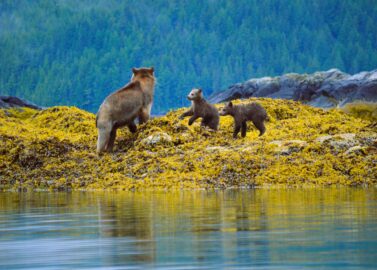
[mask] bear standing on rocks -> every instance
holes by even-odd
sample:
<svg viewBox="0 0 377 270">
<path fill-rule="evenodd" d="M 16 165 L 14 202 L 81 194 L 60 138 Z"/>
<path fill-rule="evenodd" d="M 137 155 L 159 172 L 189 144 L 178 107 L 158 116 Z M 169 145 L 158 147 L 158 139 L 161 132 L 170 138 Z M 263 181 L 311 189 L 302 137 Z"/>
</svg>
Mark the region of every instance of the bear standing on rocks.
<svg viewBox="0 0 377 270">
<path fill-rule="evenodd" d="M 152 105 L 155 82 L 154 71 L 153 67 L 149 68 L 133 68 L 132 70 L 133 74 L 130 83 L 108 96 L 103 102 L 100 107 L 96 117 L 96 126 L 98 129 L 97 154 L 105 151 L 110 152 L 112 151 L 116 136 L 116 132 L 119 127 L 128 126 L 129 130 L 134 133 L 138 130 L 134 122 L 135 118 L 139 117 L 139 123 L 145 123 L 149 118 Z"/>
<path fill-rule="evenodd" d="M 189 120 L 189 126 L 197 119 L 202 118 L 201 126 L 206 126 L 214 130 L 218 130 L 219 120 L 219 115 L 218 111 L 214 105 L 210 104 L 205 100 L 203 96 L 202 89 L 192 89 L 192 90 L 187 97 L 192 103 L 191 109 L 182 114 L 179 118 L 182 119 L 188 116 L 192 116 Z"/>
<path fill-rule="evenodd" d="M 225 107 L 221 109 L 219 114 L 222 116 L 231 115 L 234 119 L 234 129 L 233 138 L 237 138 L 237 135 L 241 129 L 241 136 L 244 137 L 246 136 L 246 132 L 247 126 L 246 121 L 252 121 L 255 126 L 260 132 L 259 136 L 261 136 L 265 133 L 266 129 L 264 123 L 264 121 L 268 118 L 266 110 L 259 104 L 254 102 L 248 104 L 240 105 L 234 105 L 230 101 Z"/>
</svg>

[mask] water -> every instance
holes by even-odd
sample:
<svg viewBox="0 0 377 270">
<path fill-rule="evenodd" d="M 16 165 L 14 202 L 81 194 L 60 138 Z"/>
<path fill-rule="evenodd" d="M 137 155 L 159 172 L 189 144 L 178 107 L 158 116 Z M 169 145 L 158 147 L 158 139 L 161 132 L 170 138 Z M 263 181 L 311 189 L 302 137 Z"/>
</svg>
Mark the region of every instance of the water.
<svg viewBox="0 0 377 270">
<path fill-rule="evenodd" d="M 325 189 L 217 191 L 99 193 L 0 193 L 0 269 L 146 269 L 150 268 L 169 269 L 301 269 L 305 268 L 328 269 L 377 269 L 377 189 L 332 188 Z"/>
</svg>

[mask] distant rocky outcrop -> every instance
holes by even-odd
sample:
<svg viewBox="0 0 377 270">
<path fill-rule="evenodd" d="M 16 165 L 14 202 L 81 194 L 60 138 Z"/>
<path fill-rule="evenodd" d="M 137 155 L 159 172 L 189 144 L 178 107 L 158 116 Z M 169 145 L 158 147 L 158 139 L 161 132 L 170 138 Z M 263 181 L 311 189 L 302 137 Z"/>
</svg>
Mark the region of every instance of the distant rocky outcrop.
<svg viewBox="0 0 377 270">
<path fill-rule="evenodd" d="M 217 103 L 241 98 L 258 97 L 265 97 L 291 99 L 297 101 L 302 101 L 310 105 L 317 107 L 327 108 L 345 104 L 356 100 L 377 101 L 377 69 L 369 72 L 362 72 L 352 75 L 342 72 L 337 69 L 333 69 L 323 72 L 316 72 L 312 74 L 301 74 L 291 73 L 276 77 L 266 77 L 249 80 L 245 82 L 236 84 L 229 87 L 225 90 L 214 94 L 209 98 L 212 103 Z"/>
<path fill-rule="evenodd" d="M 17 97 L 11 96 L 0 96 L 0 108 L 6 108 L 4 109 L 22 107 L 26 107 L 34 109 L 41 110 L 42 108 L 31 102 Z"/>
</svg>

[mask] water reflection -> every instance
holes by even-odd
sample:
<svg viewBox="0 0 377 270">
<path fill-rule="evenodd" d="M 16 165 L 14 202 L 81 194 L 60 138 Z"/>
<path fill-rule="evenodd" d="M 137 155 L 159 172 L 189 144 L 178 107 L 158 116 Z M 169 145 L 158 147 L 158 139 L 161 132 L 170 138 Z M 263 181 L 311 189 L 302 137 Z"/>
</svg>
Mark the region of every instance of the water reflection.
<svg viewBox="0 0 377 270">
<path fill-rule="evenodd" d="M 376 189 L 332 188 L 330 189 L 215 191 L 102 193 L 0 193 L 0 268 L 9 269 L 32 268 L 40 269 L 73 268 L 114 268 L 137 267 L 176 268 L 186 266 L 197 268 L 256 267 L 269 269 L 274 267 L 290 269 L 294 267 L 359 268 L 377 266 L 375 255 L 377 248 L 377 193 Z"/>
</svg>

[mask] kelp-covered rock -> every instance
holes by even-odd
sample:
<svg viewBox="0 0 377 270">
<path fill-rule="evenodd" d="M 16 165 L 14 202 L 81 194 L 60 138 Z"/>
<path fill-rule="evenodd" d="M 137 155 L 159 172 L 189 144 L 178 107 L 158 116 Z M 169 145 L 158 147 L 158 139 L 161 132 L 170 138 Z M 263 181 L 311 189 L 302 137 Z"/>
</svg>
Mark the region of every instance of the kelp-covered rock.
<svg viewBox="0 0 377 270">
<path fill-rule="evenodd" d="M 162 132 L 158 132 L 158 133 L 153 134 L 142 140 L 141 143 L 145 145 L 153 145 L 162 144 L 169 145 L 172 141 L 171 136 L 170 136 L 167 134 Z"/>
<path fill-rule="evenodd" d="M 23 107 L 39 110 L 43 109 L 41 107 L 31 102 L 21 98 L 13 96 L 0 96 L 0 108 L 6 109 L 13 108 L 25 108 Z"/>
<path fill-rule="evenodd" d="M 373 120 L 375 126 L 377 122 L 377 102 L 367 102 L 355 101 L 357 102 L 352 102 L 345 105 L 345 106 L 341 107 L 341 110 L 349 114 L 351 114 L 360 118 L 366 119 Z M 376 88 L 375 93 L 377 93 L 377 89 Z"/>
<path fill-rule="evenodd" d="M 339 184 L 348 185 L 375 184 L 377 180 L 377 133 L 373 119 L 355 117 L 335 109 L 327 111 L 287 100 L 262 98 L 234 102 L 236 104 L 254 101 L 260 102 L 266 109 L 269 115 L 270 121 L 266 123 L 267 131 L 263 136 L 258 137 L 258 131 L 250 124 L 245 138 L 232 139 L 233 121 L 232 117 L 220 117 L 220 130 L 216 132 L 200 127 L 200 121 L 188 127 L 186 120 L 178 120 L 184 108 L 169 113 L 165 116 L 152 119 L 145 124 L 139 126 L 137 133 L 132 134 L 126 129 L 120 129 L 115 146 L 115 152 L 98 157 L 95 153 L 97 134 L 94 115 L 73 107 L 53 107 L 39 112 L 28 108 L 0 110 L 0 189 L 49 189 L 58 190 L 81 189 L 118 189 L 122 190 L 145 189 L 174 189 L 248 187 L 279 185 L 297 186 L 306 185 L 328 185 Z"/>
<path fill-rule="evenodd" d="M 283 155 L 288 155 L 294 152 L 298 152 L 304 149 L 308 144 L 306 141 L 298 140 L 288 140 L 284 141 L 276 140 L 278 141 L 273 141 L 269 143 L 276 146 L 276 152 Z"/>
<path fill-rule="evenodd" d="M 348 103 L 359 100 L 377 102 L 377 70 L 366 72 L 362 72 L 352 75 L 342 72 L 336 69 L 310 74 L 300 74 L 292 73 L 274 77 L 267 77 L 251 79 L 245 82 L 233 85 L 222 91 L 213 94 L 210 98 L 210 102 L 217 103 L 241 98 L 258 97 L 282 98 L 305 102 L 313 106 L 327 108 L 338 106 L 342 106 Z M 348 109 L 352 110 L 352 106 Z"/>
<path fill-rule="evenodd" d="M 52 107 L 41 111 L 35 114 L 32 121 L 37 127 L 47 128 L 55 130 L 60 130 L 65 132 L 74 133 L 78 133 L 86 135 L 93 135 L 93 129 L 95 126 L 94 116 L 90 113 L 79 109 L 75 107 L 65 107 L 61 106 L 59 107 Z"/>
</svg>

